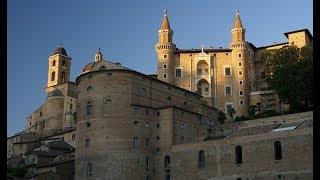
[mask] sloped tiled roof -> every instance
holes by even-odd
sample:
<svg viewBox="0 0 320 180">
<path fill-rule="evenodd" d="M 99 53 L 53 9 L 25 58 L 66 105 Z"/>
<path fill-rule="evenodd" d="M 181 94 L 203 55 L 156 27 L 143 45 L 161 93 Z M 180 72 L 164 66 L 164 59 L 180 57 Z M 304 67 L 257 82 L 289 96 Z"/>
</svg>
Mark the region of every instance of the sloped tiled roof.
<svg viewBox="0 0 320 180">
<path fill-rule="evenodd" d="M 269 125 L 259 126 L 247 128 L 240 129 L 236 131 L 227 137 L 236 137 L 252 135 L 259 134 L 268 133 L 272 130 L 280 125 L 281 124 L 271 124 Z"/>
<path fill-rule="evenodd" d="M 66 141 L 60 140 L 58 141 L 53 141 L 47 144 L 49 145 L 46 145 L 50 148 L 55 149 L 60 149 L 71 150 L 72 148 L 72 146 L 65 142 Z"/>
</svg>

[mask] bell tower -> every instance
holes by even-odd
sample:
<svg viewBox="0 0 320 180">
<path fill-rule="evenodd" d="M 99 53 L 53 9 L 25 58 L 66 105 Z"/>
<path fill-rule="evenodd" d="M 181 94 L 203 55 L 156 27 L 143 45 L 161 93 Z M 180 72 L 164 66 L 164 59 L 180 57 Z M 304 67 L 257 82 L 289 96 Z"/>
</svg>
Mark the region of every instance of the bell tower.
<svg viewBox="0 0 320 180">
<path fill-rule="evenodd" d="M 70 75 L 71 59 L 67 54 L 66 50 L 60 44 L 60 47 L 56 48 L 53 53 L 49 56 L 48 63 L 48 77 L 47 88 L 60 84 L 67 82 L 70 80 Z"/>
<path fill-rule="evenodd" d="M 173 30 L 171 30 L 168 18 L 167 12 L 165 9 L 164 14 L 164 16 L 162 22 L 160 30 L 158 32 L 159 37 L 158 42 L 156 45 L 156 50 L 158 57 L 158 71 L 157 76 L 158 74 L 158 79 L 169 83 L 174 85 L 175 83 L 174 71 L 175 65 L 175 61 L 174 52 L 176 48 L 175 44 L 172 42 Z"/>
</svg>

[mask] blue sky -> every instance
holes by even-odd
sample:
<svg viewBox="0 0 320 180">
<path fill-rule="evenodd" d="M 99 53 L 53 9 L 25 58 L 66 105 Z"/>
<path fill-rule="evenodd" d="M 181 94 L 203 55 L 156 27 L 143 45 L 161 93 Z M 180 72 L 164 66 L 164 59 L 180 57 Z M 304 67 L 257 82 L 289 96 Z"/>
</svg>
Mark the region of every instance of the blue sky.
<svg viewBox="0 0 320 180">
<path fill-rule="evenodd" d="M 75 79 L 85 64 L 91 62 L 97 49 L 101 48 L 105 58 L 114 61 L 118 61 L 130 68 L 148 74 L 156 72 L 156 56 L 154 46 L 157 40 L 157 34 L 163 15 L 163 8 L 167 9 L 171 27 L 174 31 L 174 41 L 178 48 L 201 48 L 202 43 L 207 47 L 213 46 L 215 48 L 228 47 L 231 37 L 230 33 L 236 9 L 239 9 L 242 22 L 246 29 L 246 40 L 257 46 L 267 45 L 274 42 L 286 42 L 283 32 L 306 28 L 313 34 L 312 0 L 270 0 L 266 1 L 246 0 L 226 0 L 222 1 L 204 0 L 180 1 L 120 0 L 115 1 L 107 0 L 56 0 L 52 1 L 36 0 L 9 0 L 8 5 L 8 39 L 7 43 L 8 51 L 8 84 L 7 88 L 8 94 L 7 100 L 8 106 L 8 136 L 23 130 L 25 126 L 26 117 L 44 102 L 45 98 L 44 90 L 47 80 L 47 64 L 48 57 L 57 46 L 62 42 L 68 53 L 72 58 L 72 68 L 71 79 Z"/>
</svg>

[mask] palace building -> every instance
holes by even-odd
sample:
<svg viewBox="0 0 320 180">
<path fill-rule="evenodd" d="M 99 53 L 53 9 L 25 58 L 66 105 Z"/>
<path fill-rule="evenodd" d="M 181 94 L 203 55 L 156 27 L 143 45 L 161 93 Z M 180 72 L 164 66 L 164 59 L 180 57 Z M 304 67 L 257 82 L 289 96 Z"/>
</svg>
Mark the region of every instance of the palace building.
<svg viewBox="0 0 320 180">
<path fill-rule="evenodd" d="M 306 29 L 286 32 L 287 42 L 258 47 L 246 41 L 245 36 L 246 30 L 237 11 L 230 34 L 232 38 L 229 48 L 180 49 L 174 44 L 173 34 L 166 11 L 159 31 L 159 40 L 155 47 L 158 58 L 158 71 L 156 76 L 148 75 L 133 70 L 105 58 L 99 48 L 90 63 L 85 65 L 75 81 L 70 80 L 71 58 L 62 46 L 55 49 L 48 59 L 48 77 L 45 102 L 27 117 L 25 131 L 8 138 L 7 153 L 8 167 L 22 167 L 29 170 L 24 179 L 77 179 L 116 180 L 135 179 L 139 180 L 202 179 L 312 179 L 313 133 L 312 127 L 313 117 L 312 112 L 307 112 L 239 122 L 233 122 L 228 115 L 225 121 L 219 121 L 219 110 L 227 114 L 233 107 L 237 116 L 246 115 L 249 104 L 262 103 L 265 110 L 280 110 L 276 93 L 268 89 L 263 76 L 263 64 L 257 63 L 263 50 L 278 48 L 291 44 L 299 47 L 312 45 L 312 34 Z"/>
</svg>

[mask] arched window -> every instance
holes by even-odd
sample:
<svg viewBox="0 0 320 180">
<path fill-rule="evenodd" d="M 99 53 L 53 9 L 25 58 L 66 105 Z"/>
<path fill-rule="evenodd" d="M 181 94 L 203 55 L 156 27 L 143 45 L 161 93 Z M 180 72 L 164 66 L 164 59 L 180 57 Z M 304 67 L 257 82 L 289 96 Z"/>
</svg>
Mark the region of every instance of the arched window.
<svg viewBox="0 0 320 180">
<path fill-rule="evenodd" d="M 92 175 L 92 164 L 93 163 L 89 162 L 87 164 L 87 177 L 93 176 Z"/>
<path fill-rule="evenodd" d="M 54 67 L 56 63 L 56 61 L 54 59 L 52 62 L 52 67 Z"/>
<path fill-rule="evenodd" d="M 92 102 L 90 101 L 88 101 L 86 105 L 86 114 L 88 115 L 92 115 Z"/>
<path fill-rule="evenodd" d="M 64 59 L 62 62 L 62 66 L 66 66 L 66 61 Z"/>
<path fill-rule="evenodd" d="M 51 75 L 51 81 L 54 81 L 55 79 L 55 72 L 53 71 Z"/>
<path fill-rule="evenodd" d="M 198 93 L 203 96 L 209 96 L 209 88 L 210 86 L 207 80 L 203 79 L 202 79 L 198 81 L 197 86 Z"/>
<path fill-rule="evenodd" d="M 109 98 L 107 98 L 104 103 L 104 114 L 109 114 L 113 112 L 113 103 L 111 99 Z"/>
<path fill-rule="evenodd" d="M 87 91 L 92 91 L 93 89 L 93 87 L 92 86 L 88 86 L 87 89 Z"/>
<path fill-rule="evenodd" d="M 170 180 L 170 156 L 165 156 L 164 161 L 164 168 L 165 176 L 165 180 Z"/>
<path fill-rule="evenodd" d="M 274 144 L 274 156 L 275 160 L 281 160 L 282 159 L 282 155 L 281 142 L 280 141 L 276 141 Z"/>
<path fill-rule="evenodd" d="M 61 78 L 64 83 L 65 80 L 65 72 L 62 72 L 61 74 Z"/>
<path fill-rule="evenodd" d="M 98 69 L 101 70 L 106 70 L 106 67 L 104 66 L 102 66 Z"/>
<path fill-rule="evenodd" d="M 205 167 L 205 153 L 202 149 L 200 152 L 199 150 L 198 157 L 198 165 L 200 169 L 206 168 Z"/>
<path fill-rule="evenodd" d="M 197 65 L 197 75 L 209 75 L 209 67 L 206 61 L 202 60 L 198 62 Z"/>
<path fill-rule="evenodd" d="M 242 147 L 239 145 L 235 147 L 235 163 L 238 164 L 242 164 Z"/>
</svg>

